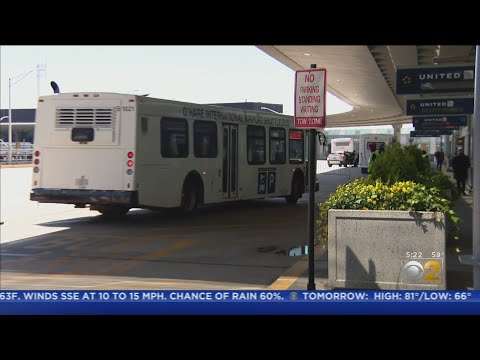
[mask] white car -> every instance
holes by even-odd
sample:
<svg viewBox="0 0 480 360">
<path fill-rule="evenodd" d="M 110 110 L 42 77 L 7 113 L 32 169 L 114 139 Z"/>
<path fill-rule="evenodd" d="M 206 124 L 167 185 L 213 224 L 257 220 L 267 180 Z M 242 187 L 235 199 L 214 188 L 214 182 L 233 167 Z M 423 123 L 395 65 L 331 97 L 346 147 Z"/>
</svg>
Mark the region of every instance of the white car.
<svg viewBox="0 0 480 360">
<path fill-rule="evenodd" d="M 332 153 L 327 156 L 327 162 L 329 167 L 331 167 L 333 163 L 334 164 L 347 167 L 348 165 L 352 165 L 357 168 L 359 161 L 358 153 L 354 152 L 350 152 L 346 151 L 347 152 L 340 152 Z"/>
<path fill-rule="evenodd" d="M 342 153 L 338 152 L 340 153 L 330 153 L 327 157 L 327 162 L 329 167 L 331 167 L 333 165 L 337 165 L 342 166 L 342 165 L 346 166 L 345 161 L 345 155 L 342 151 Z"/>
</svg>

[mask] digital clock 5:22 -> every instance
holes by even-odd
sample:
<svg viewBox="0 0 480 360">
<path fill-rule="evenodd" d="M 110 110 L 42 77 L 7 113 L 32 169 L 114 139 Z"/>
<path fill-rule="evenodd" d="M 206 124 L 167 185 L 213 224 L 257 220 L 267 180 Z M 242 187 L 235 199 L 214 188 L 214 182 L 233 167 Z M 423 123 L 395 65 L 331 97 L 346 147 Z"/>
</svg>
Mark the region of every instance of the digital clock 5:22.
<svg viewBox="0 0 480 360">
<path fill-rule="evenodd" d="M 437 251 L 433 251 L 429 253 L 424 253 L 420 251 L 413 251 L 409 252 L 406 252 L 405 254 L 407 258 L 420 258 L 424 257 L 424 255 L 431 258 L 443 258 L 444 256 L 444 252 Z"/>
</svg>

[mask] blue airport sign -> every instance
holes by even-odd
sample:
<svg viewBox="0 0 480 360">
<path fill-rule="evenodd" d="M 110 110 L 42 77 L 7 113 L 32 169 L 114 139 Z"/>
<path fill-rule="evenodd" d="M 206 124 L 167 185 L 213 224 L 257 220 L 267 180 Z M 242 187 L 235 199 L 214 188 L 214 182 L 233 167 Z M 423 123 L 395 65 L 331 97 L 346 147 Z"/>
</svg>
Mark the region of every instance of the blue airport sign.
<svg viewBox="0 0 480 360">
<path fill-rule="evenodd" d="M 406 100 L 406 115 L 417 116 L 442 115 L 452 115 L 473 114 L 474 110 L 474 100 L 473 96 L 468 98 L 459 98 L 437 99 L 424 99 Z"/>
<path fill-rule="evenodd" d="M 410 137 L 438 137 L 442 135 L 451 135 L 453 130 L 451 129 L 443 129 L 439 130 L 419 130 L 411 131 L 410 133 Z"/>
<path fill-rule="evenodd" d="M 440 116 L 418 117 L 412 117 L 412 123 L 416 130 L 454 129 L 455 130 L 462 126 L 467 126 L 467 118 L 466 114 L 461 116 Z"/>
<path fill-rule="evenodd" d="M 422 68 L 397 69 L 396 76 L 396 95 L 411 94 L 440 93 L 469 92 L 474 93 L 474 78 L 475 68 L 472 64 L 471 66 L 442 67 Z"/>
</svg>

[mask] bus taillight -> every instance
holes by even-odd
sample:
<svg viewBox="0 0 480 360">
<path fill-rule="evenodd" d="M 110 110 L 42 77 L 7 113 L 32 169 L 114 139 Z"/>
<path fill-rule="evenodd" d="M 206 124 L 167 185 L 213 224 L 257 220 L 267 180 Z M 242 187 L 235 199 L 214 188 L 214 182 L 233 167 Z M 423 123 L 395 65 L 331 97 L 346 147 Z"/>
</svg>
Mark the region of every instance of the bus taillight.
<svg viewBox="0 0 480 360">
<path fill-rule="evenodd" d="M 127 157 L 130 159 L 132 159 L 134 156 L 134 152 L 130 151 L 127 153 Z M 134 165 L 134 161 L 132 160 L 128 160 L 127 162 L 127 166 L 130 167 L 132 167 Z M 133 171 L 132 169 L 127 169 L 127 175 L 132 175 Z"/>
<path fill-rule="evenodd" d="M 34 152 L 34 156 L 38 158 L 33 159 L 35 160 L 32 162 L 36 165 L 38 165 L 40 163 L 40 159 L 38 157 L 40 156 L 40 150 L 39 152 L 38 150 Z M 34 172 L 37 173 L 39 170 L 38 167 L 34 167 L 38 170 Z"/>
</svg>

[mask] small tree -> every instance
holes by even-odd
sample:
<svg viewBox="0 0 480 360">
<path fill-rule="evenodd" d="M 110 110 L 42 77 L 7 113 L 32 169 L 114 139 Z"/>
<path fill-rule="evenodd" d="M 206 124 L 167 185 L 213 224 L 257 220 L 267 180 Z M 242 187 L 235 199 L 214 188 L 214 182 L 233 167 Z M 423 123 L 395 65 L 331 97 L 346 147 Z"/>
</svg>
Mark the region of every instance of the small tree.
<svg viewBox="0 0 480 360">
<path fill-rule="evenodd" d="M 403 146 L 405 153 L 414 158 L 416 168 L 418 173 L 424 175 L 431 174 L 432 170 L 432 169 L 428 161 L 424 161 L 426 160 L 422 157 L 422 151 L 414 145 Z"/>
<path fill-rule="evenodd" d="M 386 147 L 385 152 L 378 156 L 373 163 L 370 176 L 372 180 L 380 180 L 386 184 L 391 184 L 400 181 L 417 181 L 419 176 L 426 173 L 429 169 L 422 157 L 422 153 L 419 149 L 412 145 L 402 147 L 397 141 Z"/>
</svg>

